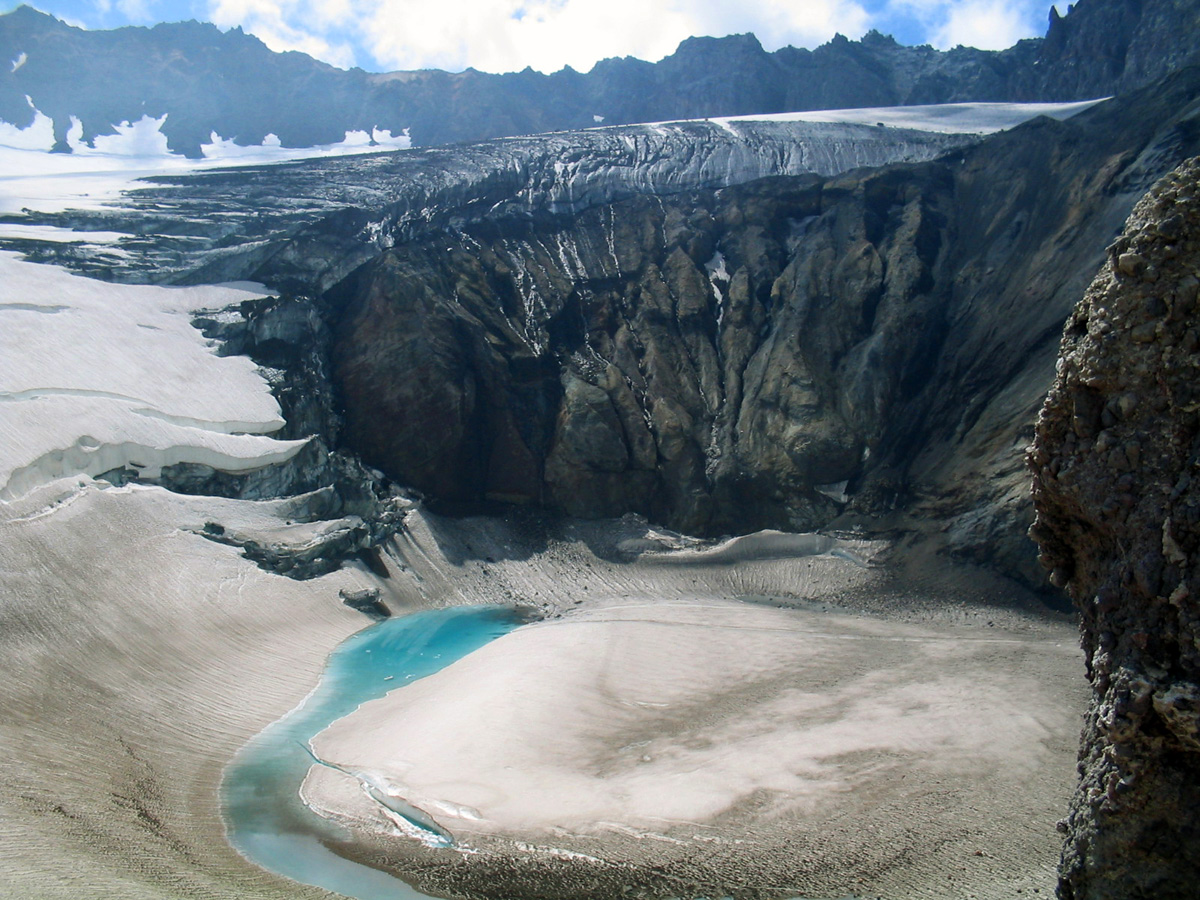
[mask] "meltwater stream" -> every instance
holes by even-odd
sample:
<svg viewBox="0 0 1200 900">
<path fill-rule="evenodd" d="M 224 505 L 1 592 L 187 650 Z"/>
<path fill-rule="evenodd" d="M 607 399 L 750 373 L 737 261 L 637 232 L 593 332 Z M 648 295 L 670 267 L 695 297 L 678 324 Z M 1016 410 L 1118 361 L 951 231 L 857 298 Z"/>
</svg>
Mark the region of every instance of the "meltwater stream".
<svg viewBox="0 0 1200 900">
<path fill-rule="evenodd" d="M 521 624 L 524 619 L 514 610 L 496 607 L 462 607 L 423 612 L 384 621 L 361 631 L 343 642 L 330 656 L 318 688 L 295 709 L 256 736 L 241 749 L 225 771 L 221 797 L 229 840 L 242 855 L 264 868 L 294 880 L 362 900 L 426 900 L 426 896 L 388 874 L 350 861 L 330 851 L 321 840 L 344 841 L 350 836 L 343 828 L 314 814 L 299 800 L 299 787 L 313 760 L 306 743 L 332 722 L 353 712 L 360 704 L 437 671 Z"/>
</svg>

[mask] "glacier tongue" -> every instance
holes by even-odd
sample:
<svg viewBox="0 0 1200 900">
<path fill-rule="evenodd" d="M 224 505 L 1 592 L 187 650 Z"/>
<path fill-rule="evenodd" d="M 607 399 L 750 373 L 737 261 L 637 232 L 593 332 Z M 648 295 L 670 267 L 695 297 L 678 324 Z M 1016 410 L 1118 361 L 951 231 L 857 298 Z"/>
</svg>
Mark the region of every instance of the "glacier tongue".
<svg viewBox="0 0 1200 900">
<path fill-rule="evenodd" d="M 195 175 L 168 173 L 105 210 L 62 211 L 62 207 L 22 218 L 22 226 L 53 225 L 89 232 L 128 232 L 118 249 L 40 246 L 31 255 L 132 280 L 226 281 L 246 278 L 269 279 L 275 288 L 302 293 L 323 290 L 384 249 L 439 227 L 455 230 L 471 222 L 547 214 L 569 214 L 638 194 L 672 194 L 690 190 L 720 188 L 768 176 L 809 174 L 832 175 L 858 167 L 927 160 L 977 140 L 977 136 L 847 123 L 787 121 L 739 122 L 735 130 L 716 122 L 691 121 L 656 125 L 623 126 L 499 140 L 463 146 L 309 160 L 281 167 L 246 166 Z"/>
<path fill-rule="evenodd" d="M 437 228 L 456 230 L 472 222 L 547 214 L 570 214 L 638 194 L 664 195 L 700 189 L 717 189 L 769 176 L 810 174 L 829 177 L 856 168 L 928 160 L 981 139 L 980 135 L 1044 113 L 1063 119 L 1090 104 L 956 104 L 915 108 L 902 113 L 874 110 L 825 112 L 823 122 L 801 114 L 618 126 L 495 140 L 482 143 L 306 161 L 273 167 L 251 165 L 200 174 L 165 172 L 155 182 L 103 210 L 66 211 L 63 202 L 20 218 L 21 234 L 0 235 L 27 238 L 18 247 L 32 256 L 131 281 L 185 279 L 189 281 L 268 280 L 278 289 L 302 293 L 320 292 L 383 250 Z M 77 229 L 90 244 L 124 230 L 130 237 L 110 246 L 32 244 L 38 237 L 30 225 Z"/>
</svg>

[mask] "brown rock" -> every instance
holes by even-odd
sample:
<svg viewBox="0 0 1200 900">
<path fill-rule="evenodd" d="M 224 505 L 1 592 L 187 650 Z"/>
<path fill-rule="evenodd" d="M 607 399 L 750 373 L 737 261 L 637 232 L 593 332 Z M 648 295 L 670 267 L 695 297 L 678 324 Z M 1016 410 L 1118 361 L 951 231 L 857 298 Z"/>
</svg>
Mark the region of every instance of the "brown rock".
<svg viewBox="0 0 1200 900">
<path fill-rule="evenodd" d="M 1064 900 L 1112 900 L 1137 897 L 1176 900 L 1195 897 L 1200 878 L 1200 642 L 1200 529 L 1193 513 L 1200 501 L 1200 485 L 1190 476 L 1200 452 L 1200 425 L 1193 411 L 1198 353 L 1182 341 L 1188 322 L 1178 315 L 1158 319 L 1172 303 L 1191 303 L 1191 272 L 1200 266 L 1200 215 L 1180 199 L 1200 185 L 1200 160 L 1195 158 L 1161 181 L 1136 207 L 1119 245 L 1138 249 L 1122 253 L 1101 270 L 1071 319 L 1086 322 L 1102 305 L 1114 319 L 1143 323 L 1107 337 L 1068 325 L 1060 349 L 1059 374 L 1040 415 L 1029 460 L 1034 472 L 1035 538 L 1054 583 L 1064 585 L 1078 606 L 1093 695 L 1084 728 L 1080 758 L 1081 778 L 1066 825 L 1059 893 Z M 1117 414 L 1095 442 L 1084 440 L 1097 403 Z M 1053 478 L 1038 461 L 1059 456 L 1072 478 Z M 1161 275 L 1152 290 L 1123 278 L 1152 269 Z"/>
</svg>

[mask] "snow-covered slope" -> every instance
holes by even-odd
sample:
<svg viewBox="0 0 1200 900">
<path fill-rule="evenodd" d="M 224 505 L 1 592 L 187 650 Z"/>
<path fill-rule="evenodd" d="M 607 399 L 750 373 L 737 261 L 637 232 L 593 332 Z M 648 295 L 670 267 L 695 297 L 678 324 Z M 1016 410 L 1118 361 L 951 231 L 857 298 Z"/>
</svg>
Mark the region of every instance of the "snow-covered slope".
<svg viewBox="0 0 1200 900">
<path fill-rule="evenodd" d="M 191 159 L 170 151 L 162 128 L 167 116 L 122 123 L 114 126 L 115 134 L 95 138 L 90 145 L 81 140 L 82 125 L 66 136 L 71 153 L 52 153 L 55 141 L 52 121 L 35 109 L 33 122 L 22 129 L 0 120 L 0 214 L 18 214 L 26 208 L 49 213 L 66 209 L 97 209 L 116 200 L 118 194 L 138 178 L 171 173 L 190 172 L 229 166 L 286 162 L 298 159 L 349 155 L 407 148 L 410 144 L 406 135 L 394 136 L 388 131 L 348 132 L 342 142 L 299 149 L 282 147 L 275 135 L 268 135 L 261 145 L 242 146 L 215 133 L 201 146 L 202 158 Z"/>
</svg>

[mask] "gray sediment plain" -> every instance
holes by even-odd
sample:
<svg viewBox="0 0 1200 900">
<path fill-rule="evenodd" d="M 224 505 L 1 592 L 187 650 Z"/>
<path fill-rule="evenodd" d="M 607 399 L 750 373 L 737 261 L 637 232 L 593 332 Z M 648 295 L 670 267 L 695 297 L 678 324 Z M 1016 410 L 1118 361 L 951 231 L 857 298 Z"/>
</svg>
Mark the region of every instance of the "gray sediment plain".
<svg viewBox="0 0 1200 900">
<path fill-rule="evenodd" d="M 200 534 L 208 521 L 262 531 L 286 527 L 295 505 L 179 496 L 154 487 L 107 488 L 86 478 L 47 483 L 0 508 L 0 566 L 6 590 L 0 613 L 0 886 L 5 896 L 28 898 L 314 898 L 328 895 L 261 871 L 227 845 L 217 797 L 222 769 L 247 739 L 300 702 L 316 683 L 328 651 L 367 620 L 341 603 L 337 591 L 376 587 L 395 613 L 457 604 L 516 603 L 540 609 L 543 621 L 499 640 L 425 681 L 364 708 L 315 742 L 319 752 L 350 764 L 334 746 L 336 729 L 382 729 L 368 745 L 384 772 L 396 753 L 477 771 L 434 769 L 412 780 L 426 798 L 460 803 L 464 814 L 441 821 L 459 838 L 459 849 L 438 850 L 383 832 L 354 795 L 313 778 L 310 803 L 356 824 L 357 842 L 339 852 L 392 869 L 430 892 L 517 897 L 726 891 L 767 896 L 1010 897 L 1018 890 L 1051 895 L 1060 841 L 1054 827 L 1072 787 L 1079 712 L 1086 700 L 1074 627 L 982 575 L 941 564 L 863 566 L 881 547 L 850 541 L 822 552 L 772 536 L 706 553 L 703 546 L 629 518 L 599 523 L 440 518 L 416 509 L 384 555 L 388 578 L 354 566 L 302 583 L 271 574 Z M 394 714 L 429 727 L 409 745 L 396 744 L 387 724 Z M 530 765 L 506 782 L 505 765 Z"/>
</svg>

